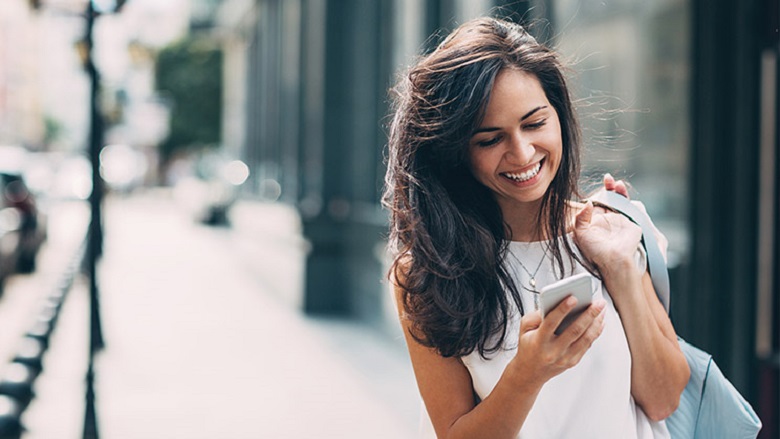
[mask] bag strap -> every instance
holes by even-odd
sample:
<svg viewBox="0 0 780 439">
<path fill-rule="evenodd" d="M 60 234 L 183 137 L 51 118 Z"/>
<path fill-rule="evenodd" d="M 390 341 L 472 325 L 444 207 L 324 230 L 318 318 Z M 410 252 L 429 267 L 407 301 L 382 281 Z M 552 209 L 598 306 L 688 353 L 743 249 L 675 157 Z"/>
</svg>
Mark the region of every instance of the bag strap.
<svg viewBox="0 0 780 439">
<path fill-rule="evenodd" d="M 628 199 L 617 193 L 603 190 L 590 199 L 595 206 L 601 207 L 623 215 L 642 228 L 642 243 L 646 251 L 648 266 L 653 286 L 660 301 L 668 313 L 670 308 L 670 288 L 669 277 L 666 263 L 655 235 L 655 229 L 647 213 L 641 210 Z"/>
</svg>

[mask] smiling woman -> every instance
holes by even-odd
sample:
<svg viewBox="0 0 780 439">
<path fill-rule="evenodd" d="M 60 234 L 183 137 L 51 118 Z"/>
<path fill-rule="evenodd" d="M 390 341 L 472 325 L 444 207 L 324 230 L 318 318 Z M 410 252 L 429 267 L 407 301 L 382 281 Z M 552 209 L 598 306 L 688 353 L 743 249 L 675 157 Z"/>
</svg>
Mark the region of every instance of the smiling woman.
<svg viewBox="0 0 780 439">
<path fill-rule="evenodd" d="M 637 268 L 635 258 L 642 231 L 626 218 L 579 201 L 579 128 L 557 54 L 538 42 L 517 24 L 485 17 L 465 23 L 413 67 L 396 88 L 396 105 L 391 131 L 385 202 L 391 212 L 391 241 L 395 255 L 391 275 L 417 383 L 438 438 L 482 437 L 501 438 L 669 438 L 664 418 L 674 411 L 690 373 L 664 308 L 660 304 L 644 267 Z M 560 334 L 555 330 L 576 305 L 576 298 L 565 299 L 542 318 L 535 306 L 542 287 L 574 275 L 591 277 L 592 304 Z M 606 189 L 626 189 L 605 177 Z"/>
<path fill-rule="evenodd" d="M 474 178 L 493 192 L 507 222 L 524 218 L 533 218 L 538 211 L 544 194 L 556 175 L 562 157 L 561 128 L 556 111 L 549 102 L 538 79 L 533 75 L 514 68 L 508 68 L 501 71 L 496 77 L 482 123 L 470 140 L 469 157 Z M 539 236 L 519 236 L 513 235 L 513 239 L 524 241 L 539 239 Z M 535 228 L 509 227 L 514 231 L 531 230 Z"/>
</svg>

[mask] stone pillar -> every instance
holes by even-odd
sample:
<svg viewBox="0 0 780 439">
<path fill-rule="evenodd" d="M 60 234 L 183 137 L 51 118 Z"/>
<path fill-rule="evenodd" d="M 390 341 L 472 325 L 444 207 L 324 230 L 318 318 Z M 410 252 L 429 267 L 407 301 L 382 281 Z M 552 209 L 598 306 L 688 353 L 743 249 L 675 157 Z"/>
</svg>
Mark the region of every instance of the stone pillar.
<svg viewBox="0 0 780 439">
<path fill-rule="evenodd" d="M 724 372 L 741 391 L 754 401 L 756 380 L 755 322 L 757 289 L 758 221 L 760 86 L 760 49 L 758 28 L 760 20 L 759 1 L 753 0 L 741 2 L 692 0 L 693 20 L 692 130 L 691 167 L 691 220 L 692 254 L 681 290 L 672 293 L 672 312 L 679 333 L 712 354 Z"/>
<path fill-rule="evenodd" d="M 306 270 L 304 307 L 306 312 L 316 314 L 347 315 L 370 319 L 380 316 L 385 288 L 381 282 L 384 275 L 380 258 L 387 218 L 380 208 L 379 201 L 384 170 L 381 153 L 386 141 L 381 126 L 386 110 L 389 52 L 387 30 L 390 24 L 383 12 L 390 2 L 381 0 L 343 0 L 337 1 L 309 0 L 303 2 L 303 129 L 301 140 L 302 175 L 299 183 L 301 195 L 299 204 L 304 226 L 304 235 L 311 245 Z"/>
</svg>

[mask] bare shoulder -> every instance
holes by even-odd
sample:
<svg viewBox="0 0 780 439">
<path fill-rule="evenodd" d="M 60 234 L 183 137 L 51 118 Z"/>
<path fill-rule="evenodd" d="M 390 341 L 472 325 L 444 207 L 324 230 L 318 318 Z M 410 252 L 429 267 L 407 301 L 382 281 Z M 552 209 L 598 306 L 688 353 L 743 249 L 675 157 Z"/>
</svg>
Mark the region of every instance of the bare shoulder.
<svg viewBox="0 0 780 439">
<path fill-rule="evenodd" d="M 400 258 L 391 272 L 390 276 L 400 323 L 403 331 L 419 390 L 437 434 L 441 436 L 446 435 L 446 430 L 460 417 L 474 408 L 473 385 L 468 370 L 458 357 L 444 357 L 434 348 L 420 343 L 412 334 L 414 323 L 412 319 L 407 313 L 405 302 L 408 303 L 408 297 L 404 289 L 412 258 Z"/>
</svg>

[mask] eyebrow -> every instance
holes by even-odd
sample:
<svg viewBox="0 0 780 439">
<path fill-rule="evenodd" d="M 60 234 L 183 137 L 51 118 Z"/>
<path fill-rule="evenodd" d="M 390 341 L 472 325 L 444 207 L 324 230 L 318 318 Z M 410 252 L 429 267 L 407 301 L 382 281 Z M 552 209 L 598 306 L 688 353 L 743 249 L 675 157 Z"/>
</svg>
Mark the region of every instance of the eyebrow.
<svg viewBox="0 0 780 439">
<path fill-rule="evenodd" d="M 543 106 L 539 106 L 533 109 L 520 118 L 521 122 L 530 117 L 538 111 L 548 107 L 544 104 Z M 483 132 L 488 132 L 497 131 L 501 128 L 493 127 L 485 127 L 475 130 L 472 134 L 472 136 Z"/>
</svg>

